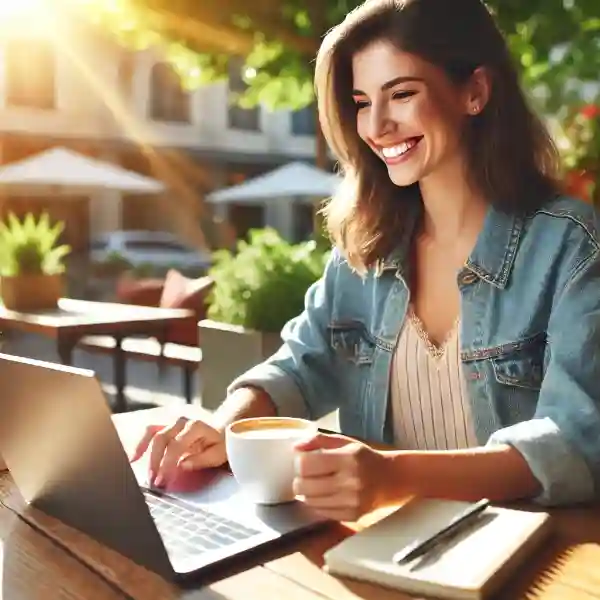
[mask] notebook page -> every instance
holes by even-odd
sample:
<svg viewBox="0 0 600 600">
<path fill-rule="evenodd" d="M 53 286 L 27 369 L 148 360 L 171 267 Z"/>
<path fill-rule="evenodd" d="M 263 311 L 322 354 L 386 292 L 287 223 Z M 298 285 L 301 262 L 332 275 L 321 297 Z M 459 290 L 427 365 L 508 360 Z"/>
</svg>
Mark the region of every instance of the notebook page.
<svg viewBox="0 0 600 600">
<path fill-rule="evenodd" d="M 463 590 L 477 590 L 483 587 L 536 531 L 547 518 L 547 514 L 490 507 L 467 530 L 423 556 L 401 565 L 395 564 L 392 560 L 394 553 L 417 538 L 426 537 L 448 524 L 450 520 L 464 510 L 466 503 L 441 500 L 417 500 L 406 505 L 388 517 L 369 528 L 345 540 L 325 556 L 326 563 L 335 569 L 338 564 L 350 575 L 354 570 L 356 575 L 372 573 L 369 578 L 376 580 L 378 573 L 399 584 L 404 580 Z M 423 585 L 422 590 L 430 589 L 430 585 Z"/>
</svg>

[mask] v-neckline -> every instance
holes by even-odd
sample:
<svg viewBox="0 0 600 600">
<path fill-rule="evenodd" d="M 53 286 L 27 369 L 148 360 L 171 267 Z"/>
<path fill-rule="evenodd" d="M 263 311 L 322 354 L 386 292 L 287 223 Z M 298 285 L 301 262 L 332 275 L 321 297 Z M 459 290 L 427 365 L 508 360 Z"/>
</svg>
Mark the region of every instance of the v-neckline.
<svg viewBox="0 0 600 600">
<path fill-rule="evenodd" d="M 439 345 L 432 341 L 421 320 L 416 314 L 411 303 L 408 309 L 407 319 L 413 327 L 419 338 L 423 343 L 429 356 L 435 360 L 439 360 L 445 356 L 447 348 L 457 334 L 460 320 L 460 316 L 457 316 L 452 326 L 448 331 Z"/>
</svg>

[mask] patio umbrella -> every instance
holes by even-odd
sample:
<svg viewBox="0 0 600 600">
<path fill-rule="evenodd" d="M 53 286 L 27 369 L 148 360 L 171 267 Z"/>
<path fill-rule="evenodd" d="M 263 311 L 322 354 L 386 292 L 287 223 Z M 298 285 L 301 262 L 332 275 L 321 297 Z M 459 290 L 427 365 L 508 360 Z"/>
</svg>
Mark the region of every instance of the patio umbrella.
<svg viewBox="0 0 600 600">
<path fill-rule="evenodd" d="M 324 197 L 331 196 L 335 191 L 340 181 L 338 176 L 302 162 L 292 162 L 274 170 L 234 186 L 218 190 L 208 195 L 207 200 L 214 203 L 247 202 L 284 197 Z"/>
<path fill-rule="evenodd" d="M 55 191 L 59 188 L 62 192 L 85 193 L 108 190 L 131 194 L 141 194 L 158 193 L 164 190 L 164 186 L 161 182 L 113 164 L 88 157 L 66 148 L 58 147 L 16 162 L 0 167 L 0 188 L 5 187 L 13 191 L 30 193 L 34 191 L 39 192 L 46 190 Z"/>
</svg>

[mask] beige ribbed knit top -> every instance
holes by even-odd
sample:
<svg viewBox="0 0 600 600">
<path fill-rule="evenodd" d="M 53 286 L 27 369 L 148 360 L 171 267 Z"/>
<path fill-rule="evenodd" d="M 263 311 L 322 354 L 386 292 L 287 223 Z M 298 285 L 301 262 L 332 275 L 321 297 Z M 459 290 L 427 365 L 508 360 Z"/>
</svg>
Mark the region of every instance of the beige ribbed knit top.
<svg viewBox="0 0 600 600">
<path fill-rule="evenodd" d="M 432 343 L 411 307 L 399 336 L 393 359 L 390 382 L 391 404 L 395 441 L 399 448 L 419 450 L 443 450 L 473 447 L 478 445 L 473 426 L 467 392 L 461 365 L 458 319 L 443 344 L 437 346 Z"/>
</svg>

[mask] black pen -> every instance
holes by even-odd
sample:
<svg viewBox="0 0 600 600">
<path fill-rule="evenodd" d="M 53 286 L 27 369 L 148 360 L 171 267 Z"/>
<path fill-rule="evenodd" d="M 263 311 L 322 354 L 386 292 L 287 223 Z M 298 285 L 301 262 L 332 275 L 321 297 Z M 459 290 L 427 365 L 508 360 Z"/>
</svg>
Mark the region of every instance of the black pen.
<svg viewBox="0 0 600 600">
<path fill-rule="evenodd" d="M 471 505 L 464 511 L 458 515 L 446 526 L 428 538 L 422 540 L 418 540 L 395 553 L 393 557 L 393 562 L 398 563 L 405 563 L 425 553 L 443 541 L 455 535 L 462 529 L 465 524 L 469 524 L 472 520 L 489 506 L 489 499 L 483 499 Z"/>
</svg>

